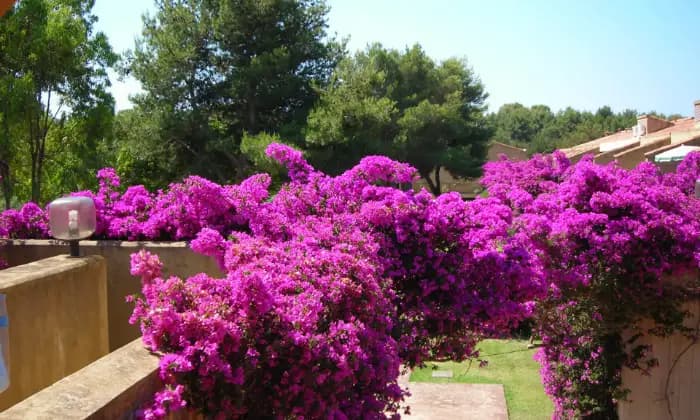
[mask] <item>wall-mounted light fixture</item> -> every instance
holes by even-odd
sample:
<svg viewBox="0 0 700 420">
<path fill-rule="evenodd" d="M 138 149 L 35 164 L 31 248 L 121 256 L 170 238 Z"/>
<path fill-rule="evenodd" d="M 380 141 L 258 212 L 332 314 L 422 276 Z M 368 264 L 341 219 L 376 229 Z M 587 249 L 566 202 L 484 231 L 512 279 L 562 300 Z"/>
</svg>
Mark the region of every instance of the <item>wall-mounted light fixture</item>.
<svg viewBox="0 0 700 420">
<path fill-rule="evenodd" d="M 70 245 L 70 255 L 77 258 L 80 255 L 79 248 L 79 240 L 88 238 L 94 233 L 96 226 L 96 214 L 94 202 L 90 197 L 73 197 L 66 197 L 55 200 L 49 204 L 49 220 L 50 230 L 53 237 L 60 240 L 68 241 Z"/>
</svg>

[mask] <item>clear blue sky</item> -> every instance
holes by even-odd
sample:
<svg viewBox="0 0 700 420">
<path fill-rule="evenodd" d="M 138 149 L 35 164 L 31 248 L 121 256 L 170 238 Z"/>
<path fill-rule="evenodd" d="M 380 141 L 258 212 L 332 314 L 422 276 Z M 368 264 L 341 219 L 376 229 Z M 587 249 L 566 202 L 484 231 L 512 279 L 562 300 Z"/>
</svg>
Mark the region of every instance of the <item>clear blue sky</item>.
<svg viewBox="0 0 700 420">
<path fill-rule="evenodd" d="M 489 95 L 490 110 L 495 111 L 503 103 L 518 102 L 526 105 L 545 104 L 556 110 L 570 105 L 578 109 L 594 110 L 603 105 L 609 105 L 617 111 L 627 108 L 690 115 L 693 101 L 700 98 L 700 3 L 696 0 L 537 1 L 533 0 L 512 1 L 494 0 L 479 1 L 453 0 L 330 0 L 329 31 L 341 37 L 350 37 L 349 50 L 363 49 L 370 42 L 380 42 L 388 47 L 402 48 L 419 42 L 436 61 L 450 57 L 465 57 L 485 84 Z M 106 33 L 116 52 L 133 47 L 135 38 L 141 31 L 141 13 L 154 9 L 150 0 L 97 0 L 94 11 L 99 18 L 98 28 Z M 139 91 L 139 83 L 133 80 L 118 82 L 113 74 L 113 92 L 119 109 L 130 107 L 127 95 Z"/>
</svg>

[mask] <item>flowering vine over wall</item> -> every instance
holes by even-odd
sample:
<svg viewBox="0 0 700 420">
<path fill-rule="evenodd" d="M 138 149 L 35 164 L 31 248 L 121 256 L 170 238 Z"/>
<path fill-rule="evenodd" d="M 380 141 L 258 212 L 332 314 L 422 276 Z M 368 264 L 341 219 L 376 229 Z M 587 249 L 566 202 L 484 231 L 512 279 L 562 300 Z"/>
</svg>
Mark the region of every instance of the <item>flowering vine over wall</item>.
<svg viewBox="0 0 700 420">
<path fill-rule="evenodd" d="M 405 391 L 396 384 L 400 365 L 420 366 L 429 360 L 478 358 L 475 345 L 483 337 L 506 334 L 523 319 L 533 317 L 544 345 L 537 354 L 546 391 L 555 402 L 555 418 L 615 418 L 617 401 L 626 395 L 619 373 L 624 366 L 649 372 L 654 366 L 653 349 L 637 344 L 642 335 L 692 334 L 683 325 L 682 303 L 692 298 L 695 284 L 666 283 L 668 276 L 685 277 L 696 270 L 700 253 L 700 203 L 692 196 L 695 181 L 700 175 L 700 154 L 690 154 L 675 174 L 663 175 L 647 162 L 632 170 L 594 164 L 588 157 L 573 165 L 561 153 L 538 155 L 525 162 L 498 161 L 486 165 L 483 181 L 491 197 L 466 203 L 456 194 L 433 195 L 402 189 L 416 177 L 413 167 L 374 155 L 338 177 L 330 177 L 312 168 L 297 150 L 273 143 L 267 153 L 286 167 L 291 180 L 272 196 L 269 175 L 256 175 L 236 185 L 220 185 L 194 175 L 155 193 L 137 185 L 123 189 L 113 169 L 99 171 L 99 190 L 74 193 L 94 198 L 98 216 L 97 238 L 123 239 L 190 240 L 193 250 L 217 259 L 226 277 L 216 279 L 202 274 L 186 279 L 163 277 L 157 256 L 142 252 L 132 256 L 132 273 L 143 278 L 143 296 L 130 298 L 135 304 L 132 322 L 140 324 L 146 347 L 161 354 L 160 373 L 165 385 L 145 415 L 157 418 L 176 408 L 192 407 L 214 417 L 384 418 L 397 416 Z M 47 237 L 46 211 L 30 203 L 0 215 L 0 234 L 9 238 Z M 651 318 L 655 326 L 641 330 L 639 320 Z"/>
<path fill-rule="evenodd" d="M 511 206 L 515 214 L 512 230 L 529 242 L 528 253 L 539 261 L 539 271 L 548 286 L 547 295 L 538 301 L 535 317 L 543 345 L 538 354 L 545 389 L 555 402 L 555 418 L 617 418 L 616 402 L 627 395 L 620 376 L 622 366 L 649 372 L 657 364 L 651 348 L 637 344 L 643 335 L 663 336 L 676 332 L 687 334 L 692 332 L 682 325 L 686 315 L 681 308 L 682 303 L 697 296 L 697 274 L 687 275 L 696 272 L 700 242 L 700 201 L 692 197 L 694 184 L 700 173 L 700 154 L 691 154 L 679 167 L 677 173 L 662 175 L 654 164 L 646 162 L 631 171 L 612 165 L 596 165 L 589 156 L 572 166 L 560 153 L 549 156 L 536 156 L 528 162 L 510 162 L 506 160 L 486 165 L 484 182 L 491 193 Z M 643 329 L 638 326 L 643 318 L 654 320 L 653 328 Z M 695 279 L 683 285 L 667 281 L 670 277 Z"/>
</svg>

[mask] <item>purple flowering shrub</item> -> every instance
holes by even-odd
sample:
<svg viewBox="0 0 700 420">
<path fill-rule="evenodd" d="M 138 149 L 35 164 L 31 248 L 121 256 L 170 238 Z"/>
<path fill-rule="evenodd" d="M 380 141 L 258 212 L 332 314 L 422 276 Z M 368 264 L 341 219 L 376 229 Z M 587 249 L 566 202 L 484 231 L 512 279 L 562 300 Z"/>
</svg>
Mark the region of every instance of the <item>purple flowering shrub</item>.
<svg viewBox="0 0 700 420">
<path fill-rule="evenodd" d="M 271 197 L 269 175 L 256 175 L 236 185 L 219 185 L 194 175 L 153 194 L 140 185 L 123 190 L 113 169 L 99 171 L 99 190 L 74 193 L 94 198 L 98 217 L 97 238 L 141 240 L 191 240 L 192 249 L 217 260 L 226 277 L 217 279 L 202 274 L 185 279 L 162 277 L 158 257 L 144 252 L 132 256 L 132 273 L 143 278 L 143 296 L 130 298 L 136 303 L 131 322 L 140 324 L 146 346 L 161 355 L 160 374 L 165 386 L 145 415 L 159 419 L 175 408 L 190 407 L 215 418 L 383 418 L 396 415 L 405 392 L 396 384 L 400 365 L 421 366 L 428 360 L 462 360 L 479 356 L 474 347 L 481 338 L 507 333 L 523 319 L 533 318 L 544 345 L 537 353 L 545 389 L 555 403 L 555 418 L 616 418 L 616 402 L 626 396 L 620 374 L 623 366 L 648 372 L 656 363 L 650 348 L 637 344 L 640 336 L 684 333 L 682 303 L 691 297 L 691 286 L 665 281 L 669 276 L 680 278 L 697 269 L 700 252 L 700 201 L 692 197 L 695 180 L 700 174 L 700 154 L 690 154 L 674 174 L 663 175 L 648 162 L 632 170 L 594 164 L 590 156 L 573 165 L 560 153 L 536 156 L 525 162 L 500 161 L 487 164 L 483 180 L 491 198 L 465 202 L 456 194 L 433 195 L 401 189 L 415 178 L 415 168 L 384 157 L 370 156 L 340 176 L 330 177 L 310 167 L 299 151 L 273 143 L 266 152 L 286 167 L 290 180 Z M 31 202 L 19 210 L 9 210 L 0 215 L 0 234 L 9 238 L 47 237 L 46 212 Z M 641 329 L 641 319 L 656 321 L 652 328 Z"/>
<path fill-rule="evenodd" d="M 196 176 L 190 176 L 181 183 L 172 183 L 167 190 L 151 193 L 142 185 L 128 187 L 124 192 L 120 192 L 120 180 L 113 168 L 105 168 L 97 172 L 99 187 L 98 192 L 84 191 L 72 193 L 73 196 L 85 196 L 93 199 L 96 209 L 97 224 L 93 239 L 145 240 L 191 240 L 204 228 L 214 229 L 224 234 L 246 229 L 247 213 L 254 210 L 259 203 L 268 197 L 269 175 L 256 175 L 238 185 L 223 186 Z M 0 236 L 6 238 L 25 239 L 50 237 L 48 226 L 48 208 L 43 210 L 33 203 L 27 203 L 19 211 L 12 209 L 4 211 L 0 216 Z"/>
<path fill-rule="evenodd" d="M 168 410 L 188 404 L 199 409 L 206 415 L 230 418 L 265 418 L 299 416 L 310 418 L 383 418 L 385 413 L 396 413 L 403 393 L 397 383 L 400 365 L 396 341 L 391 335 L 395 320 L 388 280 L 381 277 L 372 259 L 377 247 L 359 230 L 343 223 L 318 219 L 298 229 L 298 234 L 288 241 L 276 242 L 243 234 L 234 234 L 231 242 L 209 235 L 209 252 L 224 253 L 226 278 L 214 279 L 202 274 L 186 279 L 160 277 L 158 258 L 143 252 L 132 257 L 132 274 L 142 275 L 144 299 L 138 299 L 132 320 L 141 322 L 144 341 L 149 349 L 161 353 L 161 376 L 168 387 L 156 396 L 154 407 L 146 412 L 147 416 L 162 417 Z M 344 246 L 328 246 L 315 237 L 338 236 Z"/>
<path fill-rule="evenodd" d="M 645 334 L 666 335 L 675 331 L 684 332 L 681 303 L 688 298 L 688 289 L 663 280 L 671 276 L 678 278 L 697 268 L 700 233 L 700 201 L 691 196 L 697 165 L 682 164 L 677 174 L 662 176 L 652 163 L 643 163 L 633 170 L 625 170 L 613 164 L 597 166 L 589 156 L 562 172 L 556 168 L 567 167 L 565 163 L 525 181 L 512 179 L 518 172 L 513 167 L 539 166 L 542 158 L 535 158 L 535 163 L 516 163 L 503 166 L 505 173 L 488 177 L 496 191 L 506 191 L 505 199 L 518 210 L 512 228 L 528 247 L 531 256 L 539 260 L 539 272 L 548 285 L 547 297 L 539 300 L 536 311 L 537 329 L 544 343 L 537 356 L 541 366 L 545 389 L 555 402 L 555 418 L 616 418 L 616 401 L 625 397 L 620 375 L 622 366 L 649 371 L 656 363 L 650 348 L 638 345 L 636 341 Z M 515 201 L 506 184 L 513 182 L 530 196 Z M 655 320 L 654 328 L 642 331 L 638 326 L 641 319 Z M 623 332 L 633 331 L 631 340 L 623 341 Z M 549 183 L 552 172 L 557 173 L 557 182 Z M 547 186 L 541 187 L 543 178 Z"/>
<path fill-rule="evenodd" d="M 354 168 L 335 178 L 314 170 L 296 150 L 272 144 L 267 152 L 287 166 L 291 180 L 271 200 L 249 199 L 246 211 L 239 212 L 247 229 L 227 235 L 214 228 L 203 228 L 191 244 L 194 250 L 217 259 L 227 277 L 215 280 L 201 274 L 185 280 L 160 278 L 158 261 L 148 254 L 133 256 L 132 271 L 144 279 L 144 297 L 137 299 L 132 322 L 140 322 L 146 346 L 163 354 L 160 372 L 167 386 L 147 414 L 158 418 L 171 409 L 189 405 L 210 414 L 232 417 L 379 418 L 395 415 L 404 392 L 397 385 L 400 364 L 419 366 L 428 360 L 476 358 L 475 343 L 486 335 L 504 332 L 531 313 L 531 301 L 545 291 L 533 271 L 524 244 L 510 237 L 511 210 L 496 199 L 467 203 L 454 193 L 436 198 L 425 192 L 404 191 L 395 187 L 412 181 L 415 169 L 383 157 L 366 157 Z M 261 182 L 256 178 L 242 184 Z"/>
<path fill-rule="evenodd" d="M 19 239 L 41 239 L 49 237 L 48 218 L 48 213 L 36 204 L 32 202 L 28 202 L 21 207 L 20 210 L 11 209 L 3 211 L 0 215 L 0 237 L 4 238 Z"/>
<path fill-rule="evenodd" d="M 519 209 L 531 203 L 533 199 L 543 193 L 554 191 L 571 165 L 562 151 L 556 151 L 551 154 L 536 154 L 526 161 L 511 161 L 504 155 L 500 155 L 498 161 L 488 162 L 484 165 L 484 174 L 480 182 L 488 189 L 489 196 L 497 198 L 510 205 L 515 209 Z"/>
</svg>

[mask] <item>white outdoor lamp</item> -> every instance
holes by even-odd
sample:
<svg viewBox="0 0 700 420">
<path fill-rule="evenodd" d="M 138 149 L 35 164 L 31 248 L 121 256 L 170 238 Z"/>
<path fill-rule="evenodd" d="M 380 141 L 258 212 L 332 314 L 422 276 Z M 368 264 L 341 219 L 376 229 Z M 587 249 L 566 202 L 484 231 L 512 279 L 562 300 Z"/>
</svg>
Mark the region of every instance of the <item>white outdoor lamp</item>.
<svg viewBox="0 0 700 420">
<path fill-rule="evenodd" d="M 75 257 L 79 257 L 79 240 L 87 238 L 93 234 L 96 228 L 96 212 L 94 203 L 92 199 L 88 197 L 80 197 L 75 196 L 60 198 L 55 200 L 49 204 L 49 223 L 52 236 L 60 240 L 68 241 L 70 245 L 70 256 Z"/>
<path fill-rule="evenodd" d="M 696 198 L 700 198 L 700 179 L 697 179 L 695 185 L 694 195 Z"/>
</svg>

